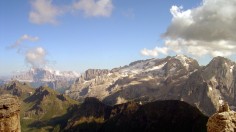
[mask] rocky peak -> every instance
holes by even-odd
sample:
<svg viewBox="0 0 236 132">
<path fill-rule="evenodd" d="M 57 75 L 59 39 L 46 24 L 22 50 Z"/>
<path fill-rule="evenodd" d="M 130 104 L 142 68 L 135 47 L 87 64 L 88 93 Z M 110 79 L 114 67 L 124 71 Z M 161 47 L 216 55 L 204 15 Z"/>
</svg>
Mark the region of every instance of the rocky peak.
<svg viewBox="0 0 236 132">
<path fill-rule="evenodd" d="M 214 57 L 209 64 L 213 63 L 217 63 L 224 64 L 226 62 L 227 63 L 231 63 L 231 60 L 230 60 L 226 58 L 221 56 L 216 56 L 218 57 Z"/>
<path fill-rule="evenodd" d="M 20 120 L 20 104 L 18 98 L 14 96 L 7 94 L 0 96 L 0 131 L 3 132 L 19 132 L 21 131 Z"/>
<path fill-rule="evenodd" d="M 220 77 L 227 77 L 228 75 L 233 73 L 234 69 L 235 63 L 228 59 L 223 57 L 216 57 L 212 59 L 208 65 L 204 68 L 204 72 L 209 75 L 210 75 L 209 77 L 213 74 L 214 74 Z"/>
<path fill-rule="evenodd" d="M 188 57 L 184 55 L 176 55 L 174 58 L 180 61 L 182 65 L 186 68 L 186 70 L 192 71 L 199 68 L 199 64 L 198 63 L 195 59 Z"/>
<path fill-rule="evenodd" d="M 42 86 L 36 89 L 34 94 L 28 98 L 27 97 L 26 102 L 42 101 L 45 99 L 47 98 L 45 97 L 52 95 L 56 95 L 57 93 L 57 92 L 53 90 L 48 87 L 44 87 Z"/>
<path fill-rule="evenodd" d="M 41 94 L 46 95 L 51 93 L 51 94 L 55 93 L 55 91 L 50 89 L 51 88 L 40 86 L 42 87 L 40 87 L 35 90 L 35 94 Z"/>
<path fill-rule="evenodd" d="M 207 131 L 210 132 L 235 132 L 236 130 L 236 112 L 230 110 L 228 104 L 229 103 L 224 102 L 224 104 L 219 107 L 219 111 L 211 116 L 208 121 L 207 124 Z"/>
</svg>

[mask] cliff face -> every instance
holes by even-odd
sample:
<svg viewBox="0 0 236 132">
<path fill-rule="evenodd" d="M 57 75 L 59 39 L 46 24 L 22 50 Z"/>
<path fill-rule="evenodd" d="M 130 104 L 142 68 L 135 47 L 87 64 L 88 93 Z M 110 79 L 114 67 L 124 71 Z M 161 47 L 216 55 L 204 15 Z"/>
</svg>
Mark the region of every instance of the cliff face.
<svg viewBox="0 0 236 132">
<path fill-rule="evenodd" d="M 18 98 L 14 96 L 7 94 L 0 96 L 0 131 L 3 132 L 21 132 L 20 119 L 20 104 Z"/>
<path fill-rule="evenodd" d="M 100 70 L 102 69 L 88 69 L 89 70 L 85 71 L 85 74 L 84 79 L 86 80 L 90 80 L 96 78 L 96 76 L 100 76 L 106 74 L 110 73 L 109 72 L 109 70 L 105 69 Z"/>
<path fill-rule="evenodd" d="M 210 117 L 207 123 L 207 131 L 210 132 L 235 132 L 236 130 L 236 112 L 232 111 L 230 111 L 228 104 L 223 104 L 225 105 L 220 106 L 219 111 Z"/>
</svg>

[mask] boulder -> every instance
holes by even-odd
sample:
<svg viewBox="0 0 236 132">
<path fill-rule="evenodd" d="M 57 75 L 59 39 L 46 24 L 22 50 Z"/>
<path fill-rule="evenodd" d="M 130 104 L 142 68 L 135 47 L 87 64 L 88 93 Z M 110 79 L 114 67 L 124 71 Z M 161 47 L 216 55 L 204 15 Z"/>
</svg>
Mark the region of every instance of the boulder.
<svg viewBox="0 0 236 132">
<path fill-rule="evenodd" d="M 207 131 L 210 132 L 235 132 L 236 130 L 236 112 L 230 110 L 228 104 L 229 103 L 224 103 L 221 107 L 220 105 L 219 111 L 211 116 L 208 121 L 207 124 Z"/>
</svg>

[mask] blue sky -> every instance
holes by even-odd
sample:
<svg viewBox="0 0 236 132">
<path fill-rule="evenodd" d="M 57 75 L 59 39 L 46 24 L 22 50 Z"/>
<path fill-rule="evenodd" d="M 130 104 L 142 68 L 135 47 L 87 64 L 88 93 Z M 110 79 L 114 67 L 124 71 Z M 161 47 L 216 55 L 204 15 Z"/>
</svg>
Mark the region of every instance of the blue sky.
<svg viewBox="0 0 236 132">
<path fill-rule="evenodd" d="M 188 14 L 188 9 L 196 14 L 201 15 L 195 9 L 203 9 L 208 3 L 203 4 L 201 0 L 147 0 L 61 0 L 29 0 L 19 1 L 1 0 L 0 3 L 0 58 L 0 75 L 6 75 L 10 74 L 14 71 L 24 70 L 35 64 L 37 66 L 41 64 L 50 66 L 60 70 L 72 70 L 81 72 L 89 68 L 112 68 L 122 66 L 136 60 L 151 58 L 153 57 L 162 58 L 168 55 L 174 55 L 180 53 L 195 56 L 200 59 L 202 63 L 208 62 L 212 55 L 221 55 L 220 52 L 210 52 L 210 46 L 202 55 L 190 49 L 202 49 L 203 44 L 196 48 L 190 46 L 185 49 L 178 50 L 173 44 L 175 40 L 184 43 L 189 40 L 183 32 L 188 32 L 184 30 L 181 33 L 175 32 L 175 26 L 184 27 L 183 25 L 178 25 L 177 20 L 185 22 L 195 14 Z M 216 41 L 222 41 L 220 45 L 224 45 L 224 40 L 228 47 L 233 44 L 227 43 L 228 38 L 223 38 Z M 206 42 L 196 37 L 190 37 L 197 42 Z M 221 53 L 228 53 L 227 55 L 232 57 L 231 51 L 225 50 Z M 30 55 L 34 55 L 34 51 L 38 53 L 35 61 Z M 44 51 L 39 53 L 39 47 Z M 210 2 L 214 0 L 205 0 Z M 179 45 L 179 47 L 187 45 Z M 168 53 L 165 49 L 164 48 L 168 49 Z M 180 28 L 178 31 L 182 31 Z"/>
</svg>

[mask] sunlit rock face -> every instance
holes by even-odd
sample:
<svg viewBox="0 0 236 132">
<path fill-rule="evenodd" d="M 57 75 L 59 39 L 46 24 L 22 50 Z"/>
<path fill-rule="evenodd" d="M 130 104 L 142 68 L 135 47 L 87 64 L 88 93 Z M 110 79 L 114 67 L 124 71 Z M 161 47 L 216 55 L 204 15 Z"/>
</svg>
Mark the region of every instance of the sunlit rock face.
<svg viewBox="0 0 236 132">
<path fill-rule="evenodd" d="M 21 132 L 20 117 L 20 104 L 18 98 L 14 96 L 7 94 L 0 96 L 0 131 L 3 132 Z"/>
<path fill-rule="evenodd" d="M 207 124 L 207 131 L 210 132 L 235 132 L 236 130 L 236 112 L 230 110 L 228 104 L 229 103 L 226 103 L 219 107 L 219 108 L 218 112 L 211 116 L 208 121 Z"/>
</svg>

